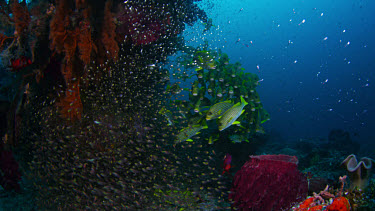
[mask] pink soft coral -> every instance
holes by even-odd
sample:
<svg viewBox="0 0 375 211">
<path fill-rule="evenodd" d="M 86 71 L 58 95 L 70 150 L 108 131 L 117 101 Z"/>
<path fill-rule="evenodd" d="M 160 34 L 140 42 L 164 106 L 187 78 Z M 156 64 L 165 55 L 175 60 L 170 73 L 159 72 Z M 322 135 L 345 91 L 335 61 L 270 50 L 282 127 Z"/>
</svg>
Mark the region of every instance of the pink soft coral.
<svg viewBox="0 0 375 211">
<path fill-rule="evenodd" d="M 294 156 L 282 155 L 262 155 L 258 156 L 250 156 L 250 160 L 244 164 L 234 177 L 233 184 L 229 198 L 233 202 L 232 207 L 244 210 L 260 210 L 264 211 L 279 210 L 286 210 L 292 207 L 294 203 L 301 201 L 307 196 L 308 188 L 307 180 L 302 173 L 299 172 L 297 168 L 298 159 Z"/>
<path fill-rule="evenodd" d="M 132 40 L 133 44 L 138 45 L 147 45 L 152 43 L 158 40 L 161 36 L 166 34 L 169 29 L 169 25 L 171 24 L 170 17 L 166 16 L 164 20 L 160 17 L 154 16 L 155 11 L 146 9 L 139 6 L 136 6 L 128 8 L 124 8 L 122 12 L 119 13 L 117 19 L 118 25 L 116 30 L 118 34 L 124 35 Z"/>
</svg>

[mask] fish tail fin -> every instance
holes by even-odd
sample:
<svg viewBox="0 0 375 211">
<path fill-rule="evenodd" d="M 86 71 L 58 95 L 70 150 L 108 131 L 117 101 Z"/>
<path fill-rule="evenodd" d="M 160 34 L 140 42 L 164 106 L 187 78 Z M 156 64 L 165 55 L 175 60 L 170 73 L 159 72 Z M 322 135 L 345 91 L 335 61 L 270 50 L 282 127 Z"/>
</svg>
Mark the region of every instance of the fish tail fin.
<svg viewBox="0 0 375 211">
<path fill-rule="evenodd" d="M 240 97 L 241 99 L 241 104 L 247 105 L 248 104 L 242 96 Z"/>
</svg>

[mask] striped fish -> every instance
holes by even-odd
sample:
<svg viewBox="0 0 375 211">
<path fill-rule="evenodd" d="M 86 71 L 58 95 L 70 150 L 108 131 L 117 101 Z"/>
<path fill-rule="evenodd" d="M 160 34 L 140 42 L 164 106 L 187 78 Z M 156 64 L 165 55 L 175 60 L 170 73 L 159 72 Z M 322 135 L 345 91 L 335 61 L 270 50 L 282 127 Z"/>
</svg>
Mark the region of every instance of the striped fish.
<svg viewBox="0 0 375 211">
<path fill-rule="evenodd" d="M 222 116 L 220 116 L 218 120 L 219 130 L 221 131 L 227 128 L 233 124 L 238 124 L 241 122 L 236 121 L 240 115 L 244 112 L 243 108 L 248 104 L 244 99 L 245 98 L 241 97 L 241 102 L 240 102 L 236 104 L 225 112 Z"/>
<path fill-rule="evenodd" d="M 209 111 L 208 111 L 206 116 L 206 120 L 210 120 L 215 119 L 222 115 L 229 109 L 234 105 L 230 102 L 232 101 L 223 101 L 225 102 L 221 102 L 217 103 L 210 107 Z"/>
<path fill-rule="evenodd" d="M 190 138 L 198 134 L 199 134 L 200 130 L 208 128 L 207 124 L 206 123 L 204 119 L 201 124 L 193 125 L 194 126 L 189 126 L 181 130 L 179 134 L 176 137 L 176 143 L 180 143 L 186 141 L 190 141 L 188 142 L 194 141 Z"/>
</svg>

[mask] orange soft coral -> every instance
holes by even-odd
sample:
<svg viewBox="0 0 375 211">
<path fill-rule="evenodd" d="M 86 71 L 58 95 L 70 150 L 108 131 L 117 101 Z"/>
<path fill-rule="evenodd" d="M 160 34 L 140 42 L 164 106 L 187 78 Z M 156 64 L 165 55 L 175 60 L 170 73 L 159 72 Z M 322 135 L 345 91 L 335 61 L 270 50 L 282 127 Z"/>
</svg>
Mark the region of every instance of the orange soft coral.
<svg viewBox="0 0 375 211">
<path fill-rule="evenodd" d="M 61 98 L 59 102 L 57 104 L 60 110 L 61 116 L 66 119 L 71 121 L 80 120 L 81 118 L 83 108 L 82 103 L 80 97 L 79 86 L 79 82 L 77 81 L 70 84 L 68 84 L 68 86 L 65 92 L 65 96 Z"/>
<path fill-rule="evenodd" d="M 93 47 L 92 49 L 93 44 L 91 34 L 91 28 L 88 15 L 88 8 L 83 11 L 84 16 L 84 20 L 80 21 L 79 26 L 79 28 L 78 47 L 80 55 L 79 57 L 81 61 L 85 64 L 89 64 L 91 60 L 91 54 Z"/>
<path fill-rule="evenodd" d="M 51 43 L 51 49 L 54 50 L 58 53 L 64 53 L 66 63 L 69 63 L 73 60 L 76 55 L 77 49 L 79 53 L 79 58 L 85 66 L 91 62 L 91 55 L 97 46 L 102 46 L 99 50 L 104 52 L 103 56 L 108 59 L 116 59 L 119 51 L 118 45 L 115 39 L 116 35 L 115 30 L 117 29 L 113 19 L 113 15 L 111 11 L 112 5 L 111 1 L 107 1 L 105 5 L 104 12 L 103 23 L 101 27 L 100 40 L 94 44 L 91 32 L 92 30 L 90 20 L 90 7 L 84 9 L 73 11 L 69 8 L 74 8 L 74 5 L 69 5 L 73 3 L 66 0 L 60 0 L 58 3 L 55 15 L 51 21 L 50 25 L 51 31 L 50 35 Z M 82 0 L 77 0 L 75 7 L 77 8 L 87 4 Z"/>
<path fill-rule="evenodd" d="M 61 71 L 67 84 L 67 88 L 65 97 L 61 99 L 57 106 L 60 108 L 61 115 L 69 120 L 76 120 L 81 118 L 82 106 L 79 93 L 78 82 L 73 82 L 82 76 L 82 64 L 86 65 L 90 63 L 92 48 L 91 30 L 90 26 L 88 9 L 84 9 L 78 13 L 73 13 L 70 6 L 71 2 L 64 0 L 60 0 L 55 15 L 50 24 L 51 31 L 50 36 L 51 42 L 51 49 L 64 55 L 64 60 L 62 64 Z"/>
<path fill-rule="evenodd" d="M 104 16 L 103 26 L 102 27 L 101 40 L 107 53 L 105 58 L 112 59 L 116 59 L 119 51 L 119 48 L 117 43 L 115 39 L 116 35 L 115 30 L 116 30 L 116 26 L 113 19 L 113 14 L 111 13 L 111 9 L 112 5 L 111 1 L 107 1 L 105 5 Z"/>
<path fill-rule="evenodd" d="M 73 64 L 73 60 L 79 58 L 85 66 L 90 63 L 93 43 L 92 42 L 91 32 L 91 28 L 89 20 L 89 9 L 85 9 L 74 15 L 72 11 L 69 7 L 69 2 L 65 0 L 60 0 L 57 8 L 56 13 L 50 24 L 51 29 L 50 38 L 52 42 L 51 45 L 51 49 L 56 51 L 58 53 L 64 53 L 64 59 L 67 67 Z M 69 82 L 70 78 L 65 78 L 66 82 Z M 73 68 L 68 68 L 69 70 L 73 70 Z M 79 55 L 76 54 L 78 49 Z"/>
<path fill-rule="evenodd" d="M 93 37 L 92 30 L 93 26 L 90 21 L 90 15 L 91 8 L 89 4 L 84 0 L 68 1 L 70 0 L 59 0 L 56 9 L 55 15 L 50 23 L 50 31 L 51 49 L 64 56 L 62 63 L 61 71 L 68 87 L 75 79 L 80 79 L 84 74 L 84 68 L 91 62 L 93 54 L 97 52 L 99 63 L 104 63 L 104 59 L 116 59 L 118 54 L 119 48 L 115 39 L 115 32 L 116 26 L 113 20 L 113 15 L 111 12 L 112 5 L 110 0 L 106 2 L 104 10 L 103 24 L 100 31 L 100 38 Z M 78 95 L 72 96 L 71 97 L 67 91 L 66 97 L 60 102 L 60 105 L 63 116 L 69 117 L 72 120 L 80 118 L 80 115 L 76 115 L 74 119 L 70 114 L 71 107 L 63 108 L 63 107 L 74 102 L 80 102 L 78 89 L 77 91 Z M 79 103 L 76 106 L 76 108 L 83 105 Z"/>
<path fill-rule="evenodd" d="M 12 5 L 11 3 L 11 8 L 13 16 L 14 16 L 14 20 L 16 32 L 19 36 L 23 35 L 27 30 L 31 20 L 30 15 L 27 8 L 23 6 L 17 1 L 13 1 Z"/>
<path fill-rule="evenodd" d="M 58 1 L 58 3 L 55 14 L 52 19 L 50 23 L 50 36 L 51 44 L 50 48 L 55 51 L 59 53 L 62 53 L 64 49 L 64 42 L 68 33 L 66 29 L 69 25 L 69 16 L 71 12 L 71 8 L 70 10 L 67 1 L 63 0 L 60 1 Z"/>
</svg>

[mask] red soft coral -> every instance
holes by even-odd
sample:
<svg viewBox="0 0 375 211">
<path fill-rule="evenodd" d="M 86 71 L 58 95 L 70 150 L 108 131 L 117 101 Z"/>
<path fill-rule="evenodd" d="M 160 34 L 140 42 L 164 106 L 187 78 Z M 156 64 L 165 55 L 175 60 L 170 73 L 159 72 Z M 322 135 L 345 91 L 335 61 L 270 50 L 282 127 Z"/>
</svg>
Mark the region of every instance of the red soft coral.
<svg viewBox="0 0 375 211">
<path fill-rule="evenodd" d="M 302 173 L 298 172 L 297 165 L 298 161 L 296 157 L 285 155 L 262 155 L 258 156 L 250 156 L 250 160 L 243 165 L 241 169 L 235 175 L 229 199 L 233 202 L 232 207 L 244 210 L 260 210 L 264 211 L 279 210 L 285 210 L 290 208 L 295 203 L 303 200 L 307 195 L 308 189 L 307 180 Z"/>
<path fill-rule="evenodd" d="M 344 197 L 337 197 L 339 198 L 335 198 L 333 202 L 328 206 L 327 207 L 327 211 L 349 211 L 350 209 L 350 204 L 348 200 Z"/>
</svg>

